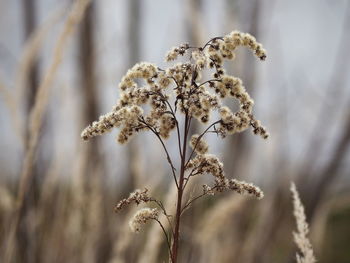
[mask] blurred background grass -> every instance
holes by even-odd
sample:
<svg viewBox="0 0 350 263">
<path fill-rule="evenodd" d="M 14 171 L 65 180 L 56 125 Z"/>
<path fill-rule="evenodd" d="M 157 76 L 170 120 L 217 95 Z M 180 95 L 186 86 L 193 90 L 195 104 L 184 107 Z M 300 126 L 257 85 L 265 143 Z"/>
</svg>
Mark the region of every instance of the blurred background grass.
<svg viewBox="0 0 350 263">
<path fill-rule="evenodd" d="M 292 243 L 293 220 L 289 184 L 291 180 L 295 181 L 301 193 L 311 227 L 311 238 L 319 262 L 350 262 L 350 150 L 350 91 L 349 87 L 350 5 L 348 1 L 311 0 L 307 1 L 257 0 L 203 0 L 175 1 L 147 0 L 93 1 L 84 9 L 84 1 L 59 0 L 0 0 L 0 121 L 1 125 L 0 148 L 0 262 L 161 262 L 166 259 L 166 246 L 158 229 L 153 224 L 139 235 L 130 234 L 127 225 L 132 210 L 116 215 L 112 210 L 117 201 L 136 188 L 147 187 L 170 207 L 174 206 L 174 193 L 168 167 L 160 148 L 149 134 L 142 134 L 125 147 L 114 142 L 115 132 L 87 143 L 80 141 L 80 131 L 89 123 L 111 109 L 118 97 L 117 84 L 128 68 L 139 61 L 148 61 L 164 67 L 163 56 L 170 47 L 185 42 L 201 46 L 208 38 L 239 30 L 253 34 L 269 52 L 266 62 L 259 64 L 248 51 L 241 49 L 235 62 L 227 65 L 229 72 L 242 79 L 256 103 L 255 114 L 269 129 L 271 136 L 267 142 L 246 133 L 233 136 L 223 141 L 213 137 L 209 141 L 211 151 L 223 159 L 227 176 L 254 182 L 264 190 L 265 198 L 258 202 L 230 194 L 204 199 L 185 214 L 180 262 L 293 262 L 296 247 Z M 171 151 L 176 146 L 171 139 L 169 145 Z M 201 182 L 192 185 L 200 189 Z M 64 35 L 63 29 L 73 30 Z"/>
</svg>

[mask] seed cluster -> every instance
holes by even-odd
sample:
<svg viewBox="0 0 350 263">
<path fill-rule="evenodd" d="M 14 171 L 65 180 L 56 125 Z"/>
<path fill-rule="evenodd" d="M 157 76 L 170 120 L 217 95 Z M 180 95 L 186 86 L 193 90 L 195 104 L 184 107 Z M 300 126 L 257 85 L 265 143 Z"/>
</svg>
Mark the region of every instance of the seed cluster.
<svg viewBox="0 0 350 263">
<path fill-rule="evenodd" d="M 215 185 L 213 186 L 208 186 L 207 184 L 203 185 L 203 193 L 206 195 L 213 195 L 218 192 L 222 192 L 226 190 L 231 190 L 235 191 L 240 194 L 245 195 L 250 195 L 260 200 L 264 197 L 264 195 L 261 189 L 251 183 L 248 183 L 244 181 L 239 181 L 235 179 L 232 179 L 220 178 L 215 180 Z"/>
<path fill-rule="evenodd" d="M 167 53 L 165 59 L 166 62 L 172 61 L 177 59 L 179 55 L 184 55 L 187 50 L 189 49 L 189 44 L 187 43 L 183 43 L 185 44 L 182 44 L 178 47 L 172 47 Z"/>
<path fill-rule="evenodd" d="M 245 194 L 254 196 L 258 199 L 262 199 L 264 196 L 264 195 L 261 189 L 251 183 L 248 183 L 244 181 L 239 181 L 235 179 L 231 179 L 230 181 L 229 179 L 229 189 L 233 190 L 239 193 L 240 194 Z"/>
<path fill-rule="evenodd" d="M 223 165 L 215 155 L 207 154 L 199 154 L 189 162 L 186 169 L 191 170 L 191 175 L 202 174 L 211 174 L 215 178 L 213 186 L 203 185 L 203 193 L 206 195 L 214 195 L 215 193 L 222 192 L 227 190 L 231 190 L 235 191 L 240 194 L 245 194 L 254 196 L 258 199 L 262 199 L 264 195 L 260 188 L 250 183 L 247 183 L 243 181 L 239 181 L 235 179 L 227 179 L 224 173 Z"/>
<path fill-rule="evenodd" d="M 129 225 L 132 232 L 138 233 L 141 229 L 142 225 L 146 224 L 149 220 L 158 220 L 159 214 L 158 210 L 155 207 L 154 209 L 148 208 L 144 208 L 139 210 L 138 210 L 131 220 L 130 219 Z"/>
<path fill-rule="evenodd" d="M 256 56 L 262 60 L 266 60 L 266 51 L 262 46 L 261 44 L 256 41 L 255 37 L 247 33 L 243 33 L 238 31 L 234 31 L 224 37 L 223 39 L 225 44 L 221 47 L 223 55 L 230 56 L 231 56 L 233 50 L 234 50 L 239 46 L 244 46 L 252 50 Z"/>
<path fill-rule="evenodd" d="M 153 200 L 148 194 L 148 190 L 146 187 L 144 190 L 140 190 L 138 189 L 131 193 L 130 193 L 129 197 L 121 200 L 115 207 L 115 211 L 117 212 L 124 208 L 124 207 L 129 205 L 132 203 L 134 203 L 138 205 L 141 203 L 145 203 L 149 202 Z"/>
<path fill-rule="evenodd" d="M 211 39 L 202 47 L 195 48 L 185 44 L 173 48 L 166 54 L 166 61 L 174 61 L 180 56 L 189 55 L 189 62 L 176 63 L 166 69 L 161 69 L 152 63 L 141 62 L 130 69 L 122 79 L 119 85 L 121 91 L 120 98 L 110 113 L 105 114 L 82 131 L 81 137 L 85 140 L 108 132 L 113 128 L 120 128 L 120 132 L 117 138 L 118 143 L 125 143 L 136 133 L 141 131 L 150 130 L 164 139 L 169 138 L 171 131 L 177 126 L 177 111 L 186 114 L 203 123 L 208 123 L 212 110 L 218 110 L 222 120 L 216 129 L 217 134 L 222 137 L 246 130 L 247 128 L 252 127 L 254 133 L 266 139 L 268 135 L 267 131 L 253 115 L 253 101 L 245 89 L 240 79 L 226 74 L 223 65 L 225 59 L 235 59 L 234 51 L 240 46 L 244 46 L 252 50 L 257 57 L 263 61 L 266 57 L 266 53 L 261 44 L 257 42 L 253 36 L 233 30 L 229 35 Z M 223 106 L 221 100 L 227 97 L 236 99 L 240 106 L 238 111 L 234 113 L 227 107 Z M 201 71 L 208 68 L 213 70 L 212 79 L 202 80 Z M 146 104 L 151 105 L 151 110 L 146 113 L 142 106 Z M 136 79 L 143 80 L 142 86 Z"/>
<path fill-rule="evenodd" d="M 199 135 L 197 134 L 193 134 L 190 141 L 190 146 L 194 149 L 197 154 L 204 154 L 208 152 L 209 147 L 207 143 L 205 142 L 203 138 L 200 138 L 199 140 Z"/>
</svg>

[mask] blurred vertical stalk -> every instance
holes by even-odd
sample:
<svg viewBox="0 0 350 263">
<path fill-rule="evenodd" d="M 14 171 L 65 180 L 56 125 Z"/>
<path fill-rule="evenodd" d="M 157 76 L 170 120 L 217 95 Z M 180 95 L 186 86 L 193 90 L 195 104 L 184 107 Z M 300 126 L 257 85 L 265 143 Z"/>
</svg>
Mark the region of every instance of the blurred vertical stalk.
<svg viewBox="0 0 350 263">
<path fill-rule="evenodd" d="M 227 171 L 231 174 L 235 174 L 235 177 L 240 178 L 242 174 L 246 174 L 248 166 L 245 164 L 249 150 L 248 147 L 249 140 L 246 133 L 241 133 L 236 136 L 232 136 L 228 138 L 227 146 L 225 151 L 225 155 L 226 159 L 225 162 Z M 256 68 L 255 63 L 252 63 L 251 57 L 246 54 L 245 53 L 241 60 L 242 65 L 241 70 L 243 71 L 238 74 L 242 76 L 243 82 L 250 94 L 254 94 L 254 91 L 256 83 Z M 259 0 L 255 0 L 249 3 L 248 16 L 242 16 L 245 17 L 249 17 L 249 27 L 244 30 L 255 36 L 258 40 L 260 35 L 259 33 L 260 15 L 261 4 Z M 237 8 L 236 1 L 228 0 L 226 2 L 226 9 L 229 14 L 227 17 L 236 17 L 237 11 L 236 13 Z M 227 21 L 230 23 L 232 21 Z"/>
<path fill-rule="evenodd" d="M 103 232 L 103 224 L 105 227 L 108 223 L 103 215 L 104 214 L 102 200 L 105 184 L 104 168 L 101 156 L 101 141 L 97 139 L 88 144 L 84 145 L 84 154 L 86 159 L 82 181 L 78 186 L 83 188 L 79 190 L 84 193 L 84 197 L 83 201 L 84 207 L 79 207 L 79 212 L 84 214 L 80 218 L 84 227 L 85 238 L 80 239 L 83 249 L 81 256 L 78 260 L 85 262 L 95 262 L 100 261 L 103 256 L 98 253 L 101 247 L 105 245 L 109 240 L 107 235 Z M 96 2 L 92 2 L 87 9 L 80 26 L 79 37 L 79 61 L 81 88 L 81 93 L 83 100 L 82 120 L 84 124 L 90 123 L 99 117 L 99 102 L 96 67 L 97 63 L 95 37 L 97 16 L 96 18 Z M 105 238 L 100 237 L 104 235 Z"/>
<path fill-rule="evenodd" d="M 23 8 L 23 24 L 24 30 L 25 42 L 29 40 L 32 34 L 36 28 L 36 0 L 22 0 Z M 37 91 L 38 83 L 38 63 L 37 59 L 31 64 L 26 81 L 26 92 L 27 98 L 26 107 L 26 111 L 28 114 L 34 104 L 35 96 Z M 29 113 L 25 121 L 28 123 L 29 121 Z M 28 134 L 25 136 L 28 137 Z M 25 126 L 28 127 L 28 125 Z"/>
<path fill-rule="evenodd" d="M 340 174 L 341 164 L 343 162 L 350 147 L 350 112 L 346 115 L 348 116 L 347 120 L 342 130 L 343 130 L 339 140 L 338 140 L 331 158 L 321 172 L 317 174 L 318 178 L 314 183 L 312 187 L 313 192 L 310 200 L 307 207 L 306 212 L 308 220 L 312 220 L 319 205 L 323 201 L 328 189 L 329 189 Z"/>
<path fill-rule="evenodd" d="M 23 207 L 21 213 L 22 221 L 18 228 L 18 250 L 25 252 L 18 255 L 20 260 L 24 262 L 35 262 L 36 260 L 37 244 L 35 227 L 31 226 L 29 215 L 29 210 L 33 210 L 35 205 L 39 190 L 38 187 L 37 165 L 33 164 L 32 171 L 33 174 L 32 179 L 31 186 L 28 190 L 27 198 L 23 202 Z M 37 92 L 38 82 L 38 61 L 35 57 L 28 70 L 24 84 L 26 97 L 25 106 L 25 118 L 24 149 L 28 150 L 30 137 L 29 139 L 30 112 L 35 102 L 35 97 Z M 36 29 L 36 0 L 22 0 L 23 25 L 24 33 L 24 43 L 28 42 Z"/>
<path fill-rule="evenodd" d="M 95 3 L 91 3 L 87 9 L 84 17 L 81 22 L 79 34 L 79 40 L 78 44 L 79 54 L 80 84 L 80 91 L 83 103 L 82 108 L 81 115 L 83 126 L 98 118 L 99 114 L 99 107 L 97 87 L 96 83 L 95 54 L 94 28 L 95 12 Z M 98 163 L 99 155 L 99 146 L 98 144 L 99 140 L 94 140 L 88 144 L 84 144 L 84 149 L 83 154 L 85 155 L 86 161 L 84 169 L 85 179 L 85 183 L 89 182 L 89 180 L 94 178 L 92 172 Z"/>
<path fill-rule="evenodd" d="M 203 21 L 204 21 L 203 16 L 203 4 L 202 0 L 190 0 L 188 4 L 188 6 L 186 16 L 186 28 L 185 26 L 187 37 L 188 39 L 190 44 L 194 46 L 199 46 L 203 45 L 204 34 Z"/>
<path fill-rule="evenodd" d="M 203 1 L 201 0 L 190 0 L 186 6 L 187 7 L 186 14 L 186 24 L 185 28 L 188 41 L 192 46 L 202 46 L 203 44 L 205 32 L 204 33 L 203 21 L 205 21 L 205 19 L 203 19 Z M 194 134 L 198 132 L 199 126 L 197 122 L 192 122 L 191 125 L 190 130 L 190 134 Z"/>
<path fill-rule="evenodd" d="M 344 56 L 344 52 L 350 44 L 350 39 L 349 35 L 350 31 L 350 2 L 347 2 L 345 9 L 344 18 L 341 31 L 340 38 L 334 59 L 334 63 L 332 67 L 332 71 L 327 83 L 326 86 L 324 98 L 325 103 L 322 103 L 320 111 L 316 118 L 316 121 L 311 133 L 310 142 L 307 146 L 303 158 L 304 162 L 301 167 L 301 171 L 297 182 L 302 186 L 302 182 L 309 178 L 315 170 L 314 170 L 320 154 L 313 154 L 322 152 L 324 145 L 323 141 L 329 130 L 324 128 L 325 118 L 327 119 L 327 126 L 330 127 L 336 122 L 337 107 L 330 107 L 330 105 L 335 106 L 340 98 L 346 94 L 346 80 L 348 76 L 349 66 L 348 58 Z"/>
<path fill-rule="evenodd" d="M 141 4 L 140 0 L 129 0 L 126 7 L 128 12 L 127 21 L 127 27 L 125 31 L 127 32 L 127 59 L 125 62 L 125 67 L 130 68 L 140 60 L 141 47 L 140 42 L 140 37 L 142 24 L 141 23 Z M 138 138 L 133 138 L 127 145 L 125 158 L 126 166 L 125 180 L 123 186 L 118 189 L 121 193 L 123 195 L 130 193 L 140 184 L 140 156 L 138 144 Z M 112 246 L 111 257 L 108 262 L 136 262 L 136 253 L 129 253 L 128 249 L 133 241 L 132 235 L 128 232 L 127 222 L 125 225 L 119 228 L 117 232 L 122 238 L 118 237 L 118 238 L 112 237 L 114 240 Z M 132 210 L 128 213 L 128 217 L 131 217 L 135 211 Z"/>
<path fill-rule="evenodd" d="M 128 0 L 128 13 L 129 11 L 127 28 L 128 36 L 128 56 L 127 67 L 130 68 L 140 60 L 141 47 L 140 42 L 141 44 L 140 37 L 142 24 L 141 23 L 141 4 L 140 0 Z M 140 155 L 138 151 L 138 138 L 134 138 L 130 142 L 127 148 L 127 175 L 125 183 L 124 191 L 127 193 L 133 191 L 138 183 L 139 178 L 140 176 L 138 168 L 139 166 Z"/>
<path fill-rule="evenodd" d="M 98 94 L 96 85 L 95 54 L 94 31 L 95 11 L 95 4 L 93 3 L 86 9 L 86 14 L 81 23 L 80 33 L 79 38 L 79 47 L 80 57 L 79 66 L 80 70 L 81 92 L 83 100 L 83 104 L 82 119 L 84 125 L 91 122 L 99 117 L 98 110 Z M 98 155 L 96 152 L 97 144 L 97 140 L 94 140 L 87 146 L 88 150 L 88 159 L 91 159 L 91 161 L 97 161 Z"/>
<path fill-rule="evenodd" d="M 300 189 L 301 196 L 305 196 L 306 210 L 308 216 L 313 216 L 316 207 L 320 201 L 320 197 L 331 185 L 330 183 L 334 181 L 337 174 L 327 169 L 333 166 L 332 165 L 338 161 L 332 158 L 322 171 L 316 171 L 317 163 L 325 147 L 324 141 L 330 127 L 331 127 L 335 124 L 337 111 L 337 107 L 329 107 L 339 103 L 339 99 L 343 98 L 346 93 L 346 80 L 349 70 L 349 63 L 347 57 L 344 56 L 344 52 L 350 43 L 349 31 L 350 17 L 350 2 L 348 2 L 345 8 L 344 19 L 342 25 L 342 30 L 332 69 L 333 69 L 328 81 L 325 92 L 324 100 L 328 101 L 322 104 L 320 111 L 316 118 L 316 121 L 311 133 L 310 143 L 308 144 L 303 157 L 304 161 L 301 166 L 297 178 L 297 184 Z M 310 202 L 308 202 L 307 197 L 309 194 L 309 185 L 314 184 L 314 176 L 318 176 L 317 180 L 321 189 L 315 187 Z M 340 158 L 344 157 L 339 155 L 339 150 L 335 150 L 335 154 Z M 336 149 L 340 149 L 343 145 L 335 145 Z M 327 128 L 324 128 L 324 123 L 327 123 Z M 321 177 L 331 177 L 328 179 Z M 341 139 L 339 143 L 343 143 Z"/>
</svg>

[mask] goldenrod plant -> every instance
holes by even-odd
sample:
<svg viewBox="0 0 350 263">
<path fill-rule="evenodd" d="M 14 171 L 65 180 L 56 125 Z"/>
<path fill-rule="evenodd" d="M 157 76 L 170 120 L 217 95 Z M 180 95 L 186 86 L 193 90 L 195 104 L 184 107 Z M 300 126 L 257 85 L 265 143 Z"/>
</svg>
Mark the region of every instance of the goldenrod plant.
<svg viewBox="0 0 350 263">
<path fill-rule="evenodd" d="M 193 202 L 206 195 L 212 195 L 230 190 L 243 194 L 250 195 L 259 199 L 263 198 L 263 192 L 255 185 L 234 179 L 229 179 L 225 176 L 222 163 L 217 156 L 208 153 L 209 147 L 203 136 L 210 134 L 215 134 L 222 138 L 237 133 L 242 132 L 251 127 L 253 132 L 266 140 L 269 136 L 266 130 L 253 114 L 253 101 L 239 78 L 228 75 L 224 70 L 224 60 L 234 60 L 236 49 L 241 46 L 246 47 L 253 51 L 258 59 L 265 60 L 266 52 L 260 43 L 250 34 L 234 31 L 222 37 L 216 37 L 211 39 L 201 47 L 195 47 L 185 44 L 172 48 L 166 55 L 165 60 L 172 64 L 167 68 L 163 69 L 151 63 L 144 62 L 137 64 L 128 71 L 119 84 L 121 92 L 120 97 L 112 111 L 102 116 L 81 132 L 81 136 L 85 141 L 110 131 L 114 128 L 121 129 L 116 140 L 122 144 L 128 142 L 135 134 L 144 131 L 149 131 L 154 134 L 159 141 L 163 149 L 170 167 L 172 176 L 177 188 L 176 214 L 169 215 L 163 203 L 150 195 L 148 189 L 137 190 L 118 203 L 115 208 L 117 212 L 129 204 L 138 204 L 142 203 L 155 204 L 155 208 L 141 208 L 130 221 L 131 231 L 139 232 L 143 224 L 154 219 L 161 227 L 168 245 L 170 262 L 174 263 L 178 262 L 178 258 L 181 218 L 185 210 L 189 209 Z M 204 184 L 201 193 L 186 200 L 184 199 L 191 178 L 211 174 L 214 178 L 212 185 Z M 180 163 L 178 168 L 165 142 L 174 130 Z M 235 112 L 223 104 L 225 98 L 237 99 L 240 108 Z M 191 134 L 191 125 L 195 120 L 206 126 L 201 134 Z M 162 216 L 166 217 L 167 227 L 158 219 Z M 182 62 L 173 64 L 179 57 L 183 57 Z M 206 78 L 208 71 L 211 76 Z"/>
</svg>

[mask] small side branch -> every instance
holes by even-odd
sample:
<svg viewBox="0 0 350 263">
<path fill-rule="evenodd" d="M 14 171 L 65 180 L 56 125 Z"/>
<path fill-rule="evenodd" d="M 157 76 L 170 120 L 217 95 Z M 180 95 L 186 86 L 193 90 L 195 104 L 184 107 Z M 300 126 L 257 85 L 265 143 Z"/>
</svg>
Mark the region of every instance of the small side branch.
<svg viewBox="0 0 350 263">
<path fill-rule="evenodd" d="M 211 41 L 212 42 L 216 40 L 223 40 L 223 37 L 215 37 L 211 39 L 200 49 L 204 50 L 208 45 L 211 45 Z"/>
<path fill-rule="evenodd" d="M 197 196 L 186 203 L 186 205 L 182 208 L 181 212 L 181 216 L 187 208 L 189 208 L 190 205 L 198 199 L 206 195 L 206 193 L 202 193 L 202 194 Z"/>
<path fill-rule="evenodd" d="M 198 144 L 201 139 L 210 129 L 212 127 L 221 122 L 221 120 L 217 120 L 219 121 L 216 121 L 210 125 L 204 130 L 202 134 L 200 134 L 192 151 L 185 165 L 186 168 L 193 155 L 196 149 Z"/>
<path fill-rule="evenodd" d="M 171 215 L 168 214 L 162 202 L 158 200 L 154 199 L 151 200 L 156 203 L 160 208 L 167 219 L 168 222 L 171 229 L 172 234 L 174 234 L 173 230 L 173 226 L 171 221 L 170 219 Z"/>
<path fill-rule="evenodd" d="M 181 137 L 180 133 L 178 120 L 177 120 L 175 112 L 173 108 L 166 97 L 164 95 L 162 92 L 148 92 L 148 94 L 153 95 L 153 94 L 156 95 L 160 96 L 162 102 L 166 104 L 169 108 L 170 111 L 166 112 L 172 115 L 175 121 L 176 125 L 177 134 L 178 138 L 178 146 L 180 155 L 182 158 L 181 145 Z"/>
<path fill-rule="evenodd" d="M 185 206 L 184 205 L 181 211 L 181 214 L 183 214 L 187 208 L 189 208 L 190 205 L 200 198 L 206 195 L 207 195 L 207 193 L 203 193 L 191 199 L 187 202 Z M 213 187 L 212 190 L 216 189 L 216 187 Z"/>
<path fill-rule="evenodd" d="M 178 146 L 180 155 L 182 158 L 181 145 L 181 137 L 179 128 L 179 124 L 174 111 L 171 105 L 168 100 L 164 98 L 165 103 L 167 104 L 175 120 L 177 132 L 178 140 Z"/>
<path fill-rule="evenodd" d="M 157 131 L 142 118 L 141 118 L 138 120 L 142 123 L 154 133 L 161 143 L 166 154 L 168 163 L 171 167 L 172 172 L 173 176 L 175 182 L 177 187 L 178 187 L 178 183 L 175 172 L 176 170 L 174 166 L 168 151 L 166 147 L 164 142 Z"/>
<path fill-rule="evenodd" d="M 204 165 L 202 164 L 200 164 L 200 165 L 192 169 L 192 171 L 190 173 L 185 179 L 186 182 L 185 183 L 183 189 L 185 189 L 191 177 L 195 176 L 201 173 L 199 169 Z"/>
<path fill-rule="evenodd" d="M 213 82 L 220 82 L 223 80 L 219 79 L 212 79 L 208 80 L 204 82 L 197 86 L 200 87 L 208 83 Z"/>
<path fill-rule="evenodd" d="M 164 227 L 161 222 L 157 219 L 153 219 L 156 221 L 157 221 L 162 230 L 166 240 L 168 249 L 170 254 L 171 260 L 172 261 L 173 261 L 172 258 L 173 258 L 171 248 L 170 241 L 167 233 Z"/>
</svg>

